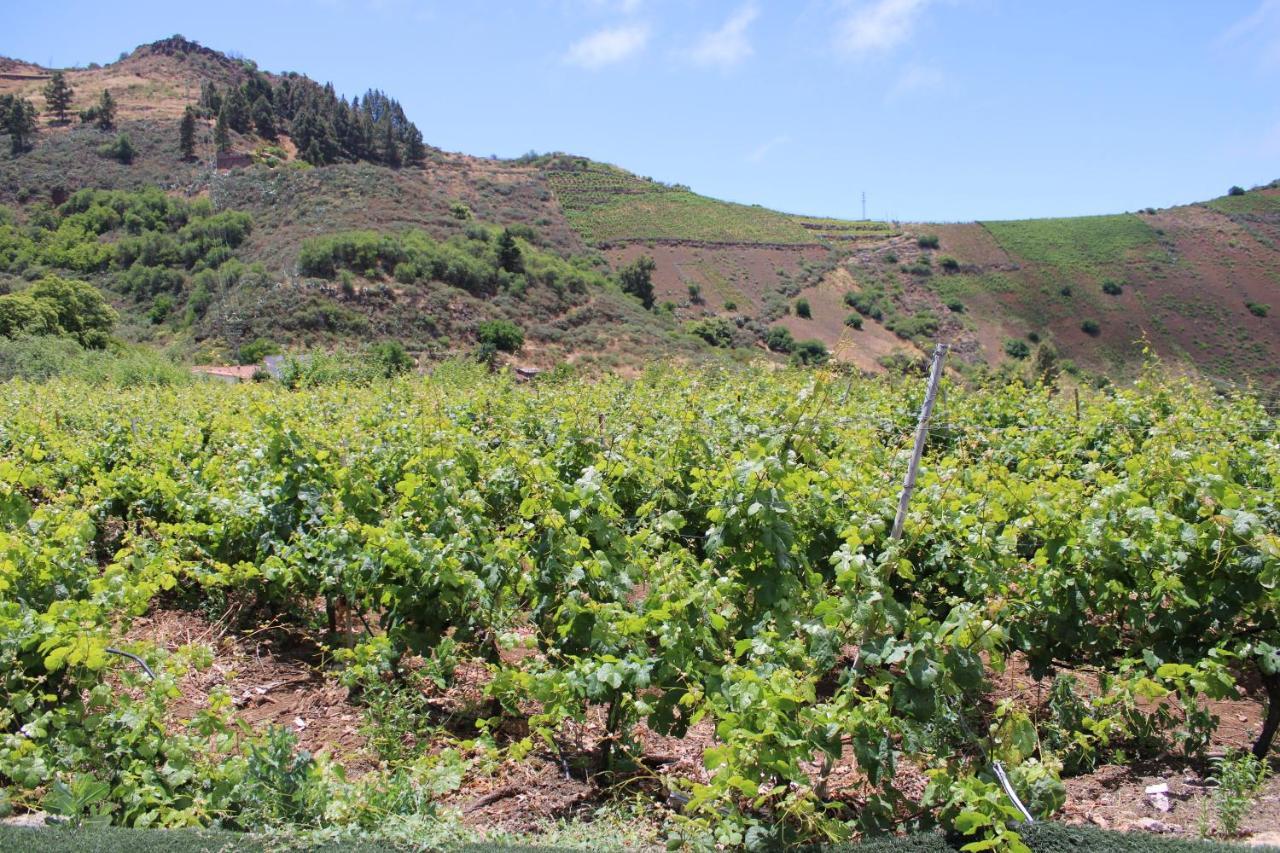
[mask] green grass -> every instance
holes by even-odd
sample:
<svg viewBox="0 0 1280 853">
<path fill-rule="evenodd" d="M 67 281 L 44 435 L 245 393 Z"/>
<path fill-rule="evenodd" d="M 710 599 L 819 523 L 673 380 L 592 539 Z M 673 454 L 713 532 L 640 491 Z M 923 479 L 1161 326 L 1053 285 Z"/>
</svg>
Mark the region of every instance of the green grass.
<svg viewBox="0 0 1280 853">
<path fill-rule="evenodd" d="M 1255 191 L 1235 196 L 1225 196 L 1206 202 L 1206 206 L 1218 212 L 1229 215 L 1238 214 L 1254 215 L 1261 214 L 1273 214 L 1280 213 L 1280 195 Z"/>
<path fill-rule="evenodd" d="M 726 202 L 699 195 L 686 188 L 657 183 L 604 164 L 592 163 L 577 170 L 548 170 L 547 178 L 557 195 L 569 221 L 587 242 L 597 244 L 621 240 L 674 239 L 711 242 L 805 244 L 853 239 L 865 236 L 886 236 L 894 232 L 889 224 L 793 216 L 761 207 Z"/>
<path fill-rule="evenodd" d="M 1075 276 L 1082 275 L 1096 277 L 1102 269 L 1122 264 L 1134 250 L 1151 247 L 1158 242 L 1156 232 L 1138 216 L 1123 214 L 1119 215 L 989 222 L 981 223 L 1006 252 L 1021 259 L 1055 269 L 1063 274 Z"/>
</svg>

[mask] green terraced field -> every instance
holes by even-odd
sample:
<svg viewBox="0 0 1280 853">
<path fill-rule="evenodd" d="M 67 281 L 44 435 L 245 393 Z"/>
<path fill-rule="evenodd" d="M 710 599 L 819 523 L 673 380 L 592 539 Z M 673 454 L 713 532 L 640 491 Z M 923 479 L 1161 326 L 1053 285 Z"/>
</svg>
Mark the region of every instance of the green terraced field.
<svg viewBox="0 0 1280 853">
<path fill-rule="evenodd" d="M 589 243 L 597 244 L 623 240 L 668 239 L 734 243 L 813 244 L 889 235 L 897 232 L 890 224 L 794 216 L 758 206 L 737 204 L 704 197 L 685 188 L 657 183 L 604 164 L 592 163 L 578 170 L 548 170 L 548 178 L 570 222 Z"/>
<path fill-rule="evenodd" d="M 1054 268 L 1065 274 L 1095 276 L 1104 268 L 1118 265 L 1125 261 L 1134 250 L 1154 246 L 1157 242 L 1157 235 L 1150 225 L 1134 214 L 987 222 L 981 223 L 1005 251 L 1019 258 Z"/>
</svg>

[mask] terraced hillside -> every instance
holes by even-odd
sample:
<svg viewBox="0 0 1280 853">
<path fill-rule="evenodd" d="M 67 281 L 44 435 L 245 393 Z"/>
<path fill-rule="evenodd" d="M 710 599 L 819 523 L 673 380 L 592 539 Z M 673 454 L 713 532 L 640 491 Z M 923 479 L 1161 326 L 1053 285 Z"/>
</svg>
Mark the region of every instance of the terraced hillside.
<svg viewBox="0 0 1280 853">
<path fill-rule="evenodd" d="M 218 293 L 208 321 L 183 326 L 192 293 L 188 279 L 171 294 L 176 308 L 157 323 L 154 303 L 116 287 L 113 273 L 95 277 L 125 319 L 121 334 L 207 359 L 228 359 L 246 337 L 267 337 L 286 345 L 333 344 L 346 339 L 395 338 L 427 354 L 442 354 L 475 346 L 481 322 L 509 318 L 527 333 L 521 359 L 538 365 L 587 358 L 616 369 L 664 356 L 696 356 L 729 346 L 765 355 L 768 332 L 781 325 L 797 340 L 819 339 L 835 358 L 871 372 L 911 365 L 938 337 L 952 343 L 960 365 L 1010 367 L 1026 374 L 1047 344 L 1080 375 L 1130 376 L 1149 349 L 1171 364 L 1233 381 L 1276 382 L 1280 351 L 1280 189 L 1272 185 L 1194 205 L 1111 216 L 937 225 L 852 221 L 807 217 L 707 198 L 684 186 L 663 184 L 583 157 L 555 153 L 499 162 L 427 148 L 419 165 L 393 168 L 373 162 L 340 162 L 314 167 L 300 159 L 291 123 L 282 120 L 274 140 L 251 129 L 230 133 L 230 152 L 247 155 L 252 166 L 215 170 L 214 118 L 199 102 L 206 82 L 229 90 L 262 80 L 272 87 L 304 77 L 263 73 L 254 66 L 176 36 L 135 50 L 114 64 L 65 71 L 75 94 L 72 111 L 90 108 L 108 88 L 118 104 L 116 127 L 107 133 L 86 122 L 57 123 L 42 115 L 31 151 L 0 154 L 0 199 L 20 229 L 48 219 L 50 210 L 79 189 L 159 189 L 183 199 L 208 198 L 215 209 L 248 212 L 254 225 L 235 255 L 240 263 L 262 266 L 253 289 L 234 280 Z M 398 281 L 394 266 L 344 269 L 341 279 L 321 280 L 299 273 L 298 256 L 307 239 L 370 230 L 391 238 L 410 228 L 439 241 L 479 234 L 487 226 L 514 229 L 531 249 L 572 260 L 580 269 L 607 274 L 644 256 L 652 257 L 655 310 L 646 311 L 609 281 L 571 302 L 527 292 L 464 293 L 439 281 Z M 52 71 L 14 59 L 0 63 L 0 94 L 24 96 L 43 108 L 40 92 Z M 194 158 L 180 156 L 177 123 L 189 105 L 198 110 Z M 135 155 L 126 164 L 101 152 L 119 133 L 129 136 Z M 0 273 L 0 287 L 15 291 L 42 271 L 32 268 Z M 314 323 L 317 303 L 325 316 L 363 317 L 348 324 Z M 107 231 L 94 239 L 114 242 L 123 235 Z"/>
</svg>

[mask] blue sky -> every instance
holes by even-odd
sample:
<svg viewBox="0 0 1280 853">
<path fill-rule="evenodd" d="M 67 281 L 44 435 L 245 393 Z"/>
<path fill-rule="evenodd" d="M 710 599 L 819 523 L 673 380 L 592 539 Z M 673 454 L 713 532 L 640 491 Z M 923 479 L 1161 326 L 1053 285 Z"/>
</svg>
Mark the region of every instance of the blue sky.
<svg viewBox="0 0 1280 853">
<path fill-rule="evenodd" d="M 56 66 L 112 61 L 122 50 L 175 33 L 255 60 L 268 71 L 297 70 L 352 95 L 377 86 L 400 100 L 432 145 L 479 155 L 561 150 L 583 154 L 714 196 L 814 215 L 858 216 L 864 190 L 870 217 L 912 220 L 958 220 L 1114 212 L 1200 200 L 1280 177 L 1280 0 L 686 0 L 463 0 L 267 0 L 194 4 L 63 1 L 14 5 L 0 34 L 0 53 Z"/>
</svg>

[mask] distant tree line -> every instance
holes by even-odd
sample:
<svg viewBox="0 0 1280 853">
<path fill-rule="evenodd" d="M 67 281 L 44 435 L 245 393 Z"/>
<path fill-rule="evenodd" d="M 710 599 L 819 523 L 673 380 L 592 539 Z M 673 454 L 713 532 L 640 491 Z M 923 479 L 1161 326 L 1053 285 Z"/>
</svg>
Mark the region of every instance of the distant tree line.
<svg viewBox="0 0 1280 853">
<path fill-rule="evenodd" d="M 215 118 L 214 141 L 220 152 L 231 148 L 231 132 L 252 133 L 273 140 L 286 129 L 302 158 L 313 165 L 363 161 L 399 168 L 403 164 L 418 165 L 425 159 L 426 150 L 420 130 L 408 120 L 400 104 L 379 90 L 370 90 L 361 98 L 346 99 L 338 96 L 331 84 L 321 85 L 292 72 L 275 85 L 262 73 L 254 69 L 241 85 L 221 88 L 207 80 L 202 87 L 199 105 L 204 115 Z"/>
</svg>

